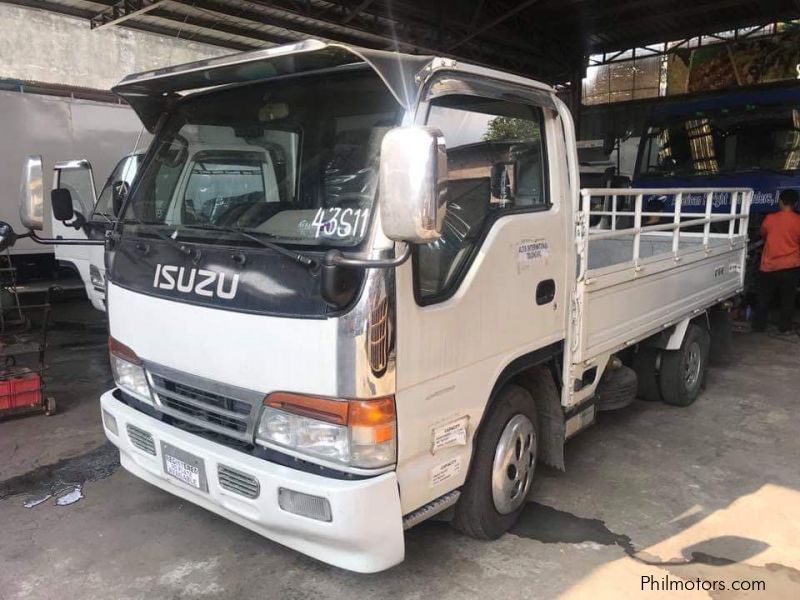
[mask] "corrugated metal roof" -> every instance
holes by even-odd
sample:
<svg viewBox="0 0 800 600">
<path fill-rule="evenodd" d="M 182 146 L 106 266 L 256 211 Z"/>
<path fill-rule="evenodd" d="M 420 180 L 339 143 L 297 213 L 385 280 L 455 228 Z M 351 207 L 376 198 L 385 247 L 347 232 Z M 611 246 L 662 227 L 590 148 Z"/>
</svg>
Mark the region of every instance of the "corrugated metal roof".
<svg viewBox="0 0 800 600">
<path fill-rule="evenodd" d="M 440 0 L 436 2 L 399 0 L 126 0 L 125 7 L 147 6 L 142 12 L 134 12 L 118 25 L 236 49 L 260 48 L 314 37 L 375 48 L 452 56 L 554 81 L 567 79 L 583 64 L 588 54 L 615 50 L 774 21 L 800 18 L 800 4 L 794 0 L 521 0 L 514 3 L 504 0 Z M 115 4 L 114 0 L 0 0 L 90 19 Z"/>
</svg>

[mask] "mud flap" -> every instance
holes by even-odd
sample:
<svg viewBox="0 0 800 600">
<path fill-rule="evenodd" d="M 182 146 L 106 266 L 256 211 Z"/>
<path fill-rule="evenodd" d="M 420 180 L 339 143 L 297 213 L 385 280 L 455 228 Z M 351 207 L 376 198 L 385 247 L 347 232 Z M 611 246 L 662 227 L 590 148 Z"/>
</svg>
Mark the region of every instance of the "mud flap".
<svg viewBox="0 0 800 600">
<path fill-rule="evenodd" d="M 543 463 L 560 470 L 565 471 L 564 456 L 565 426 L 564 413 L 560 403 L 560 397 L 555 383 L 549 369 L 543 365 L 531 368 L 518 376 L 518 383 L 529 391 L 536 402 L 540 428 L 539 435 L 539 458 Z"/>
</svg>

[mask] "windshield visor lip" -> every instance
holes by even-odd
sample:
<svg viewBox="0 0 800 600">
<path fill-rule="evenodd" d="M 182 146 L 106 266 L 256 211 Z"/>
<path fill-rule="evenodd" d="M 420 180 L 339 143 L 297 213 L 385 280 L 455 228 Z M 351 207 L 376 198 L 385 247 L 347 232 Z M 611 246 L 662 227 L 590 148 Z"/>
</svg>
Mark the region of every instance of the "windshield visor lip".
<svg viewBox="0 0 800 600">
<path fill-rule="evenodd" d="M 111 89 L 130 104 L 150 132 L 154 131 L 162 114 L 178 99 L 204 89 L 216 90 L 231 84 L 267 83 L 285 75 L 307 74 L 342 66 L 363 65 L 377 75 L 404 110 L 412 110 L 419 101 L 420 75 L 436 61 L 435 56 L 411 54 L 366 48 L 335 42 L 310 39 L 286 45 L 240 53 L 129 75 Z"/>
</svg>

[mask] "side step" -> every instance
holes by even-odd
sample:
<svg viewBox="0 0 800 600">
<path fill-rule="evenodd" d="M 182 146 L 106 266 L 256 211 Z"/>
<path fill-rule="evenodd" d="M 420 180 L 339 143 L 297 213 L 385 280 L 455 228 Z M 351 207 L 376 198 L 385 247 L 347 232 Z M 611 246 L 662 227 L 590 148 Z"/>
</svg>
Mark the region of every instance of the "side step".
<svg viewBox="0 0 800 600">
<path fill-rule="evenodd" d="M 403 528 L 408 529 L 437 514 L 454 505 L 457 501 L 460 495 L 460 490 L 454 490 L 436 499 L 403 517 Z"/>
<path fill-rule="evenodd" d="M 636 372 L 629 367 L 623 365 L 605 372 L 597 388 L 595 395 L 597 410 L 602 411 L 618 410 L 627 406 L 634 402 L 637 394 L 638 382 Z"/>
</svg>

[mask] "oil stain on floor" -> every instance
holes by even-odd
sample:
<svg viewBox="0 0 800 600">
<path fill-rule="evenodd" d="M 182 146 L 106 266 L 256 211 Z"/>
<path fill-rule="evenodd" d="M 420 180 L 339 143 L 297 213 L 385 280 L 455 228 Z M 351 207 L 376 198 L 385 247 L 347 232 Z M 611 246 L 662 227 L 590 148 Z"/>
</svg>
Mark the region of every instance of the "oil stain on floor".
<svg viewBox="0 0 800 600">
<path fill-rule="evenodd" d="M 631 558 L 648 566 L 663 567 L 684 566 L 688 565 L 727 566 L 741 562 L 765 550 L 768 546 L 761 541 L 735 536 L 725 536 L 708 540 L 694 546 L 684 549 L 682 557 L 671 560 L 663 560 L 645 555 L 637 550 L 629 536 L 611 531 L 602 520 L 582 517 L 535 502 L 529 502 L 517 523 L 510 531 L 514 535 L 547 543 L 564 543 L 569 544 L 592 543 L 605 546 L 618 546 Z"/>
<path fill-rule="evenodd" d="M 635 554 L 636 550 L 628 536 L 611 532 L 602 520 L 582 517 L 535 502 L 529 502 L 516 524 L 510 529 L 512 534 L 546 543 L 563 543 L 574 544 L 590 542 L 606 546 L 617 545 L 630 555 Z"/>
<path fill-rule="evenodd" d="M 0 481 L 0 500 L 23 494 L 30 497 L 41 497 L 49 494 L 54 495 L 65 488 L 70 487 L 81 487 L 84 483 L 96 481 L 110 476 L 119 466 L 119 452 L 113 444 L 108 442 L 84 454 L 60 460 L 56 463 L 38 467 L 29 472 Z"/>
</svg>

